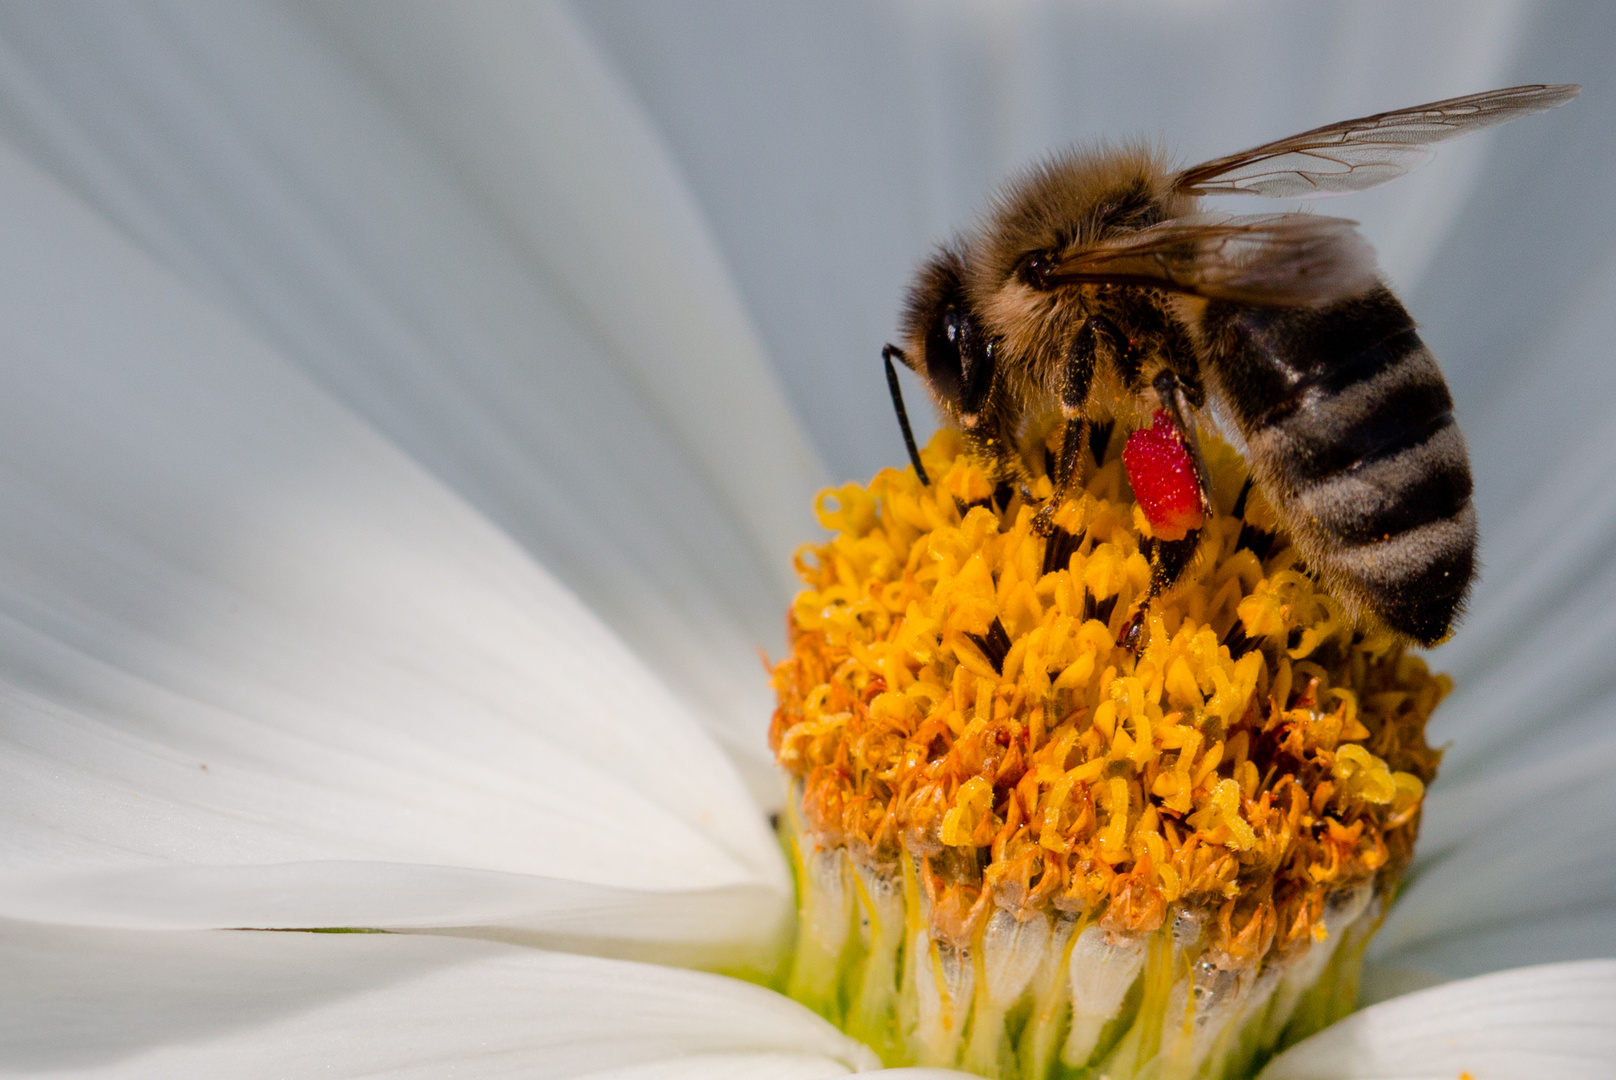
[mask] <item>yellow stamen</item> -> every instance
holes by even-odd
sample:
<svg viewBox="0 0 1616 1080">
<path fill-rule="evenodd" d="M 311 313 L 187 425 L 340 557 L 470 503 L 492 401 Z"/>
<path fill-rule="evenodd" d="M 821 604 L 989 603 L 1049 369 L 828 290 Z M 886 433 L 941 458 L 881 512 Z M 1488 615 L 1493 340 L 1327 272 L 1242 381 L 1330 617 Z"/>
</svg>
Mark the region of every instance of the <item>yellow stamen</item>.
<svg viewBox="0 0 1616 1080">
<path fill-rule="evenodd" d="M 1157 1056 L 1195 1065 L 1259 1052 L 1232 1036 L 1218 1041 L 1184 1017 L 1210 1007 L 1193 985 L 1222 971 L 1222 1007 L 1285 987 L 1292 1010 L 1305 992 L 1280 976 L 1312 947 L 1334 951 L 1351 920 L 1368 918 L 1362 896 L 1386 894 L 1410 858 L 1424 791 L 1440 756 L 1424 743 L 1424 723 L 1450 686 L 1387 634 L 1358 632 L 1285 543 L 1245 544 L 1253 530 L 1277 530 L 1272 512 L 1254 490 L 1241 520 L 1230 515 L 1245 472 L 1238 456 L 1214 440 L 1206 446 L 1216 514 L 1206 520 L 1195 562 L 1167 595 L 1150 600 L 1149 548 L 1113 458 L 1052 515 L 1072 553 L 1052 570 L 1037 510 L 1052 492 L 1044 476 L 1003 510 L 988 501 L 994 485 L 946 430 L 923 453 L 933 486 L 921 486 L 911 470 L 884 470 L 867 487 L 849 484 L 820 497 L 819 518 L 834 538 L 799 551 L 797 566 L 807 586 L 790 611 L 791 654 L 776 667 L 771 745 L 793 781 L 799 851 L 836 854 L 906 899 L 907 949 L 926 948 L 923 1017 L 895 1025 L 890 1059 L 950 1064 L 912 1041 L 920 1028 L 946 1029 L 973 1069 L 991 1073 L 1010 1060 L 958 1013 L 990 992 L 967 984 L 1006 964 L 976 955 L 993 912 L 1045 928 L 992 941 L 1040 940 L 1058 965 L 1078 932 L 1104 933 L 1083 955 L 1138 957 L 1150 1019 L 1134 999 L 1134 1022 L 1166 1026 L 1101 1037 L 1107 1018 L 1085 1015 L 1076 1042 L 1036 1024 L 1046 1072 L 1056 1044 L 1127 1055 L 1130 1070 Z M 1017 966 L 1016 992 L 1037 996 L 1038 1016 L 1054 1009 L 1050 978 Z M 1016 1004 L 991 995 L 975 1012 L 1001 1026 Z M 1118 645 L 1119 632 L 1137 614 L 1143 628 L 1132 648 Z M 1267 1014 L 1259 1027 L 1278 1038 L 1285 1022 Z M 919 972 L 915 955 L 892 971 Z M 905 986 L 890 995 L 901 1013 Z"/>
</svg>

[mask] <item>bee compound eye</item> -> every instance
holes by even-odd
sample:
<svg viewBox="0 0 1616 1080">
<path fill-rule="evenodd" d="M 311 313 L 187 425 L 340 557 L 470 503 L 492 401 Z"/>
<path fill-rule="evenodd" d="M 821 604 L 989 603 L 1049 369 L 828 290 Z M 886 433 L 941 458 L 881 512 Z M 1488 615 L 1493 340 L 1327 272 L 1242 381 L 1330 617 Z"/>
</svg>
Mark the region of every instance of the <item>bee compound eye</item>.
<svg viewBox="0 0 1616 1080">
<path fill-rule="evenodd" d="M 926 376 L 935 391 L 947 401 L 958 403 L 964 378 L 962 348 L 966 328 L 959 309 L 951 305 L 940 312 L 927 337 L 925 353 Z"/>
</svg>

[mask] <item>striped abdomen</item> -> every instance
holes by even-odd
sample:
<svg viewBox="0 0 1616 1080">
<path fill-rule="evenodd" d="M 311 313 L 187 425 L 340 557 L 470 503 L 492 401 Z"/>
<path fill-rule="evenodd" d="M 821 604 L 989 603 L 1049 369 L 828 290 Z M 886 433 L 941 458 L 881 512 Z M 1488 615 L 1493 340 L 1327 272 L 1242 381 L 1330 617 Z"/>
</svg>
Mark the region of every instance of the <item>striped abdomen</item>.
<svg viewBox="0 0 1616 1080">
<path fill-rule="evenodd" d="M 1254 473 L 1289 528 L 1294 541 L 1331 590 L 1351 608 L 1369 611 L 1389 626 L 1427 645 L 1445 636 L 1473 578 L 1476 534 L 1471 478 L 1465 444 L 1452 416 L 1453 402 L 1435 360 L 1420 339 L 1405 308 L 1381 286 L 1363 296 L 1319 310 L 1209 304 L 1202 321 L 1211 372 L 1248 443 Z"/>
</svg>

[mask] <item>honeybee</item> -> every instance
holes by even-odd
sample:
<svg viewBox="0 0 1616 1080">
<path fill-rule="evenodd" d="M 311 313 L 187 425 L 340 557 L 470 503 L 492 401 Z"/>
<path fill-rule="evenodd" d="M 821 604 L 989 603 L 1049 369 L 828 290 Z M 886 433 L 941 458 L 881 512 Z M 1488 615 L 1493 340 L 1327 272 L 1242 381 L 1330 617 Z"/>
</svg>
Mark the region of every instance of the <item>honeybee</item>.
<svg viewBox="0 0 1616 1080">
<path fill-rule="evenodd" d="M 1034 167 L 998 192 L 981 227 L 939 249 L 917 272 L 902 320 L 902 341 L 884 350 L 887 375 L 912 463 L 926 481 L 899 395 L 894 357 L 922 377 L 946 422 L 957 427 L 1006 492 L 1025 485 L 1046 455 L 1044 437 L 1057 424 L 1058 451 L 1047 467 L 1055 494 L 1040 513 L 1043 524 L 1073 484 L 1091 428 L 1110 422 L 1125 430 L 1165 424 L 1182 445 L 1200 503 L 1157 525 L 1151 595 L 1170 587 L 1192 560 L 1198 531 L 1211 508 L 1196 426 L 1222 419 L 1244 445 L 1251 475 L 1310 568 L 1358 621 L 1382 625 L 1425 645 L 1444 639 L 1465 600 L 1475 569 L 1476 525 L 1467 452 L 1440 369 L 1401 302 L 1378 279 L 1372 250 L 1347 219 L 1301 213 L 1234 216 L 1202 213 L 1200 196 L 1241 194 L 1293 198 L 1344 194 L 1395 179 L 1431 156 L 1431 144 L 1566 103 L 1580 91 L 1575 85 L 1532 85 L 1497 90 L 1337 123 L 1178 171 L 1146 145 L 1067 151 Z"/>
</svg>

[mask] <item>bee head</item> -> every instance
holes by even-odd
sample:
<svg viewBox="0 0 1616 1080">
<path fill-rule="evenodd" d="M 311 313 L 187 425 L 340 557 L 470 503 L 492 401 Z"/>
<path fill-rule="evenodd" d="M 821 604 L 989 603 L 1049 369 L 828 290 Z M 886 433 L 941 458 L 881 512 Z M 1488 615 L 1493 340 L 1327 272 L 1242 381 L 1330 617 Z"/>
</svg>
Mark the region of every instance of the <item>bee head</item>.
<svg viewBox="0 0 1616 1080">
<path fill-rule="evenodd" d="M 908 347 L 908 365 L 925 379 L 938 406 L 964 429 L 977 427 L 992 387 L 996 346 L 972 309 L 964 287 L 964 262 L 956 249 L 944 247 L 922 266 L 908 296 L 901 327 Z"/>
</svg>

